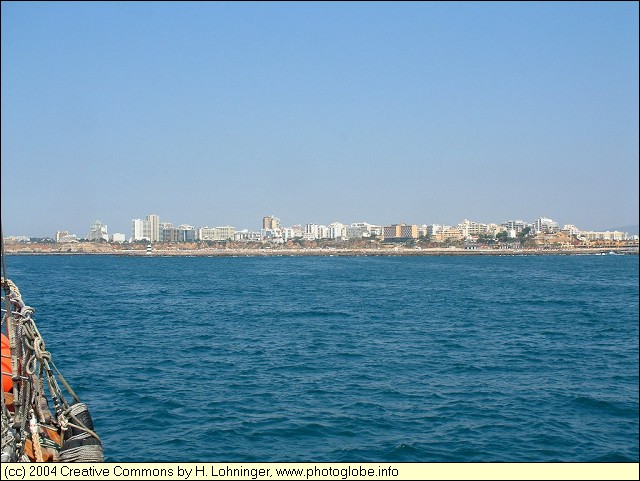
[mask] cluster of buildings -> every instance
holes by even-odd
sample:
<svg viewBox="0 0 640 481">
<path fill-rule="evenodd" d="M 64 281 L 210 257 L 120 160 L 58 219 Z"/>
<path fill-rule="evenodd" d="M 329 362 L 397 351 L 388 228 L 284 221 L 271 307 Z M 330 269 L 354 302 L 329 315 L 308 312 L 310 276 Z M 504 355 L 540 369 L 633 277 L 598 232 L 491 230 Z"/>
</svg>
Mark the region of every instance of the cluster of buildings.
<svg viewBox="0 0 640 481">
<path fill-rule="evenodd" d="M 295 225 L 288 227 L 282 226 L 280 220 L 272 215 L 263 217 L 260 231 L 238 230 L 232 226 L 204 227 L 197 228 L 184 224 L 175 227 L 171 222 L 162 221 L 158 215 L 151 214 L 142 219 L 132 219 L 131 224 L 131 232 L 128 241 L 124 233 L 108 234 L 107 226 L 98 220 L 93 223 L 86 238 L 88 241 L 170 243 L 208 241 L 219 241 L 284 243 L 298 239 L 308 241 L 324 239 L 333 240 L 352 240 L 372 238 L 380 239 L 386 242 L 405 242 L 414 239 L 427 239 L 434 243 L 457 241 L 474 242 L 480 239 L 499 239 L 506 242 L 527 236 L 558 236 L 565 239 L 570 238 L 585 242 L 602 241 L 625 241 L 632 238 L 626 232 L 612 231 L 597 232 L 591 231 L 583 231 L 570 224 L 561 227 L 552 219 L 541 217 L 530 223 L 520 220 L 511 220 L 496 224 L 487 224 L 471 221 L 466 219 L 455 226 L 435 224 L 408 224 L 378 225 L 361 222 L 346 224 L 335 222 L 328 225 L 313 224 Z M 55 242 L 71 242 L 78 241 L 78 237 L 65 231 L 56 232 Z"/>
</svg>

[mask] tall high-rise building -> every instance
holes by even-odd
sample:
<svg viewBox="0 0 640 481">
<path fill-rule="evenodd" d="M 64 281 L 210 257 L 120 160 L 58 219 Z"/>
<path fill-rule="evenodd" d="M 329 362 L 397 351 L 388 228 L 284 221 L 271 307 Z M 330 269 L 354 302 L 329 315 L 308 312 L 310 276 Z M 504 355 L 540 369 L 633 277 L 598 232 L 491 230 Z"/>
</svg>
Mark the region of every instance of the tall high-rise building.
<svg viewBox="0 0 640 481">
<path fill-rule="evenodd" d="M 160 219 L 158 215 L 151 214 L 146 216 L 145 220 L 149 221 L 149 238 L 150 242 L 160 242 Z"/>
<path fill-rule="evenodd" d="M 274 217 L 273 215 L 269 216 L 263 217 L 262 228 L 266 230 L 270 230 L 277 229 L 280 227 L 280 219 Z"/>
<path fill-rule="evenodd" d="M 145 239 L 148 241 L 150 240 L 148 236 L 149 234 L 149 222 L 145 220 L 139 219 L 133 219 L 131 224 L 132 228 L 131 239 L 133 241 L 137 241 Z"/>
</svg>

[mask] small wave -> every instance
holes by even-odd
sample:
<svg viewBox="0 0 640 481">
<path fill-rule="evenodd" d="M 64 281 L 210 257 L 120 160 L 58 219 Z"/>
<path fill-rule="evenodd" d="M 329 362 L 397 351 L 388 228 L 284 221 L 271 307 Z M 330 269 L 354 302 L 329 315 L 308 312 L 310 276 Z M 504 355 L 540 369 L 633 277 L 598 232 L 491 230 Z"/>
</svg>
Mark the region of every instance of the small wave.
<svg viewBox="0 0 640 481">
<path fill-rule="evenodd" d="M 277 316 L 293 318 L 317 318 L 334 317 L 347 318 L 352 317 L 352 314 L 344 311 L 337 310 L 315 309 L 299 311 L 293 311 L 278 313 Z"/>
<path fill-rule="evenodd" d="M 587 408 L 592 408 L 609 412 L 610 414 L 622 416 L 637 415 L 637 405 L 635 408 L 631 407 L 623 406 L 618 403 L 598 399 L 588 396 L 579 396 L 574 398 L 574 402 L 580 406 Z"/>
<path fill-rule="evenodd" d="M 29 257 L 14 259 L 23 278 L 35 269 L 39 273 L 18 284 L 42 316 L 37 318 L 54 360 L 90 409 L 109 462 L 166 461 L 214 459 L 231 462 L 287 461 L 510 462 L 638 462 L 637 361 L 637 256 L 618 258 L 625 265 L 592 266 L 589 258 L 525 257 L 504 258 L 412 257 L 331 258 L 330 267 L 323 258 L 175 259 L 84 257 L 64 258 Z M 469 273 L 485 266 L 492 266 L 473 278 Z M 111 275 L 87 277 L 105 271 Z"/>
<path fill-rule="evenodd" d="M 618 452 L 611 452 L 613 453 L 608 453 L 595 458 L 588 462 L 595 462 L 610 463 L 617 462 L 615 463 L 622 462 L 633 462 L 638 463 L 639 457 L 632 458 Z"/>
<path fill-rule="evenodd" d="M 417 462 L 421 460 L 420 452 L 422 452 L 411 444 L 402 443 L 395 446 L 388 454 L 388 458 L 392 461 L 398 462 L 402 461 L 407 462 Z"/>
</svg>

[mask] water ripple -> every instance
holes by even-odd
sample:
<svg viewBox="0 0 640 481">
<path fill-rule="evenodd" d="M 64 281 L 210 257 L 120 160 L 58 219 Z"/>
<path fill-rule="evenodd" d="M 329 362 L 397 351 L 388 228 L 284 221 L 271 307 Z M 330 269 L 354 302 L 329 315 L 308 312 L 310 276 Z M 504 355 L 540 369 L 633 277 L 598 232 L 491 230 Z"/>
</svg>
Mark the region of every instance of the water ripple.
<svg viewBox="0 0 640 481">
<path fill-rule="evenodd" d="M 36 320 L 57 365 L 92 412 L 108 461 L 158 461 L 293 462 L 316 461 L 425 462 L 638 462 L 638 256 L 484 257 L 196 258 L 133 258 L 110 256 L 10 256 L 7 268 L 29 304 L 36 308 Z"/>
</svg>

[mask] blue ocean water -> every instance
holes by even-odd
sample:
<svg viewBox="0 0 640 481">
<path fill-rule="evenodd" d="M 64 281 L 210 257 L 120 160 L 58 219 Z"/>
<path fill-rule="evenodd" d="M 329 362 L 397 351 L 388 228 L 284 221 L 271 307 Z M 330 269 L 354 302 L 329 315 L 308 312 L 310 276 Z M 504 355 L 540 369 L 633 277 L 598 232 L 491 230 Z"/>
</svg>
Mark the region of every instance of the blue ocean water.
<svg viewBox="0 0 640 481">
<path fill-rule="evenodd" d="M 36 309 L 35 319 L 55 362 L 82 400 L 89 405 L 97 431 L 102 437 L 107 461 L 274 462 L 351 461 L 386 462 L 597 462 L 638 461 L 638 256 L 370 257 L 132 257 L 79 255 L 75 256 L 8 256 L 8 276 L 18 284 L 26 303 Z"/>
</svg>

